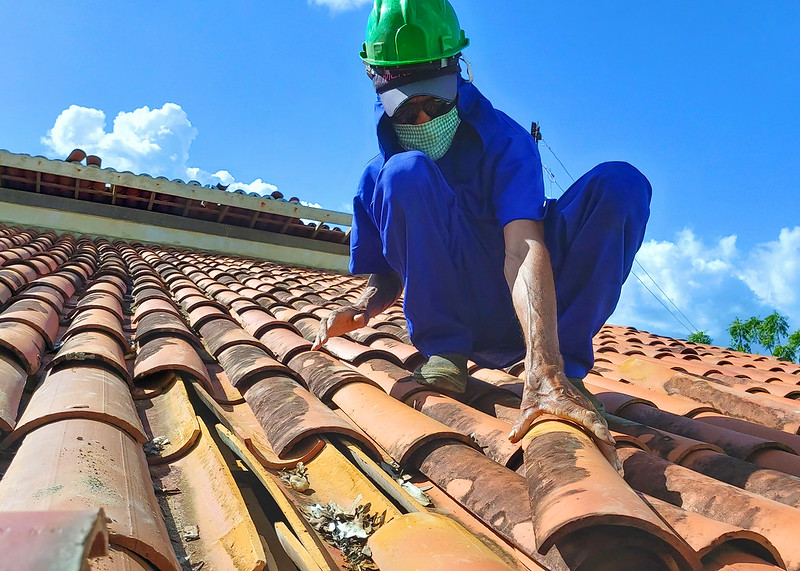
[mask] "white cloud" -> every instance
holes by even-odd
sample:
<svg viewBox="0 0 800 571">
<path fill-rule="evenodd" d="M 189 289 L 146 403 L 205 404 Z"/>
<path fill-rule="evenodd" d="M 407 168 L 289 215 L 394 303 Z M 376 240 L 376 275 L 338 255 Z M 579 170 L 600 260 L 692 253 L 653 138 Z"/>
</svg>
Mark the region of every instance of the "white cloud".
<svg viewBox="0 0 800 571">
<path fill-rule="evenodd" d="M 105 166 L 111 166 L 116 169 L 177 178 L 186 178 L 186 166 L 189 148 L 197 132 L 180 106 L 167 102 L 162 108 L 152 110 L 145 106 L 130 112 L 120 112 L 114 120 L 112 131 L 106 132 L 106 116 L 103 111 L 74 105 L 63 111 L 56 120 L 54 126 L 41 141 L 59 157 L 64 157 L 75 148 L 81 148 L 89 154 L 96 154 L 102 158 Z"/>
<path fill-rule="evenodd" d="M 372 2 L 372 0 L 309 0 L 309 4 L 329 7 L 332 11 L 342 11 L 357 8 Z"/>
<path fill-rule="evenodd" d="M 255 193 L 263 196 L 271 194 L 279 188 L 272 184 L 264 182 L 263 180 L 259 178 L 250 183 L 233 182 L 229 187 L 228 191 L 242 190 L 247 193 Z"/>
<path fill-rule="evenodd" d="M 112 131 L 107 131 L 106 115 L 102 110 L 72 105 L 61 113 L 42 141 L 55 157 L 64 159 L 74 148 L 81 148 L 88 154 L 101 156 L 103 167 L 110 167 L 118 170 L 188 181 L 195 180 L 204 185 L 227 185 L 229 191 L 240 189 L 246 192 L 267 195 L 277 190 L 276 186 L 259 178 L 250 183 L 236 181 L 233 175 L 226 170 L 219 170 L 213 173 L 189 165 L 189 149 L 197 133 L 184 110 L 178 104 L 166 103 L 159 109 L 151 109 L 146 106 L 130 112 L 121 112 L 114 118 Z"/>
<path fill-rule="evenodd" d="M 313 208 L 324 208 L 318 203 L 310 203 L 306 201 L 300 200 L 301 205 Z M 313 223 L 315 224 L 319 223 L 318 221 L 310 219 L 302 219 L 301 217 L 301 221 L 305 224 Z"/>
<path fill-rule="evenodd" d="M 800 225 L 791 229 L 785 228 L 781 230 L 778 240 L 760 245 L 749 255 L 746 266 L 740 271 L 739 276 L 763 302 L 793 317 L 795 321 L 800 320 L 799 302 L 797 293 L 800 280 Z"/>
<path fill-rule="evenodd" d="M 641 266 L 634 264 L 633 271 L 650 290 L 683 321 L 683 316 L 664 297 L 658 285 L 692 323 L 688 328 L 708 331 L 716 343 L 728 344 L 727 327 L 735 317 L 765 316 L 775 308 L 788 316 L 791 329 L 800 328 L 800 305 L 795 286 L 800 278 L 800 227 L 781 230 L 778 240 L 762 244 L 743 254 L 737 247 L 735 234 L 710 243 L 698 237 L 688 228 L 677 233 L 674 241 L 647 241 L 636 257 Z M 613 323 L 632 326 L 657 333 L 685 338 L 688 332 L 632 274 L 624 286 L 617 309 L 609 320 Z"/>
</svg>

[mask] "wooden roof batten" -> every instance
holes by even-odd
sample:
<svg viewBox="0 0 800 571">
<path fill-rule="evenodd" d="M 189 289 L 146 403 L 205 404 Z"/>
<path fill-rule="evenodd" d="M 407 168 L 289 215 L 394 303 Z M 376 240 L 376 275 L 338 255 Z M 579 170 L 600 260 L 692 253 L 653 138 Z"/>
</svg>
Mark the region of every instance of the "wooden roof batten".
<svg viewBox="0 0 800 571">
<path fill-rule="evenodd" d="M 236 193 L 181 182 L 50 159 L 0 151 L 0 221 L 68 232 L 202 249 L 216 252 L 249 256 L 273 261 L 340 271 L 347 271 L 349 230 L 331 238 L 331 231 L 319 232 L 323 224 L 349 227 L 353 221 L 350 214 L 305 206 L 298 203 Z M 213 220 L 192 216 L 207 205 L 214 207 Z M 179 215 L 156 212 L 154 204 L 171 207 L 180 205 Z M 58 187 L 60 196 L 42 193 L 41 188 Z M 300 218 L 317 222 L 316 228 L 308 227 L 299 222 Z M 118 189 L 135 191 L 122 197 Z M 104 201 L 95 201 L 94 195 L 104 195 Z M 124 199 L 129 206 L 119 205 Z M 21 178 L 18 171 L 27 171 Z M 29 185 L 20 187 L 20 181 Z"/>
</svg>

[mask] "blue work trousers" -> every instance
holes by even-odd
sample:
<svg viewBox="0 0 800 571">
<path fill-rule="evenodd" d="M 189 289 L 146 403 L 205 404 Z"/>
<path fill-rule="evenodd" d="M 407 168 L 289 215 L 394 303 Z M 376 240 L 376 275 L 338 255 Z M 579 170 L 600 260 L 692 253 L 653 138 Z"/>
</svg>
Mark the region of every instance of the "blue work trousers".
<svg viewBox="0 0 800 571">
<path fill-rule="evenodd" d="M 515 363 L 525 355 L 525 345 L 504 273 L 504 239 L 499 222 L 472 214 L 463 205 L 434 162 L 421 152 L 406 152 L 393 155 L 383 167 L 376 181 L 372 215 L 380 234 L 387 262 L 402 277 L 405 287 L 404 307 L 413 344 L 425 355 L 452 352 L 465 354 L 482 366 L 501 367 Z M 651 195 L 651 185 L 639 171 L 623 161 L 600 164 L 576 181 L 559 199 L 548 201 L 544 219 L 546 242 L 550 255 L 557 300 L 559 342 L 567 376 L 582 377 L 594 366 L 592 339 L 613 311 L 644 236 Z"/>
</svg>

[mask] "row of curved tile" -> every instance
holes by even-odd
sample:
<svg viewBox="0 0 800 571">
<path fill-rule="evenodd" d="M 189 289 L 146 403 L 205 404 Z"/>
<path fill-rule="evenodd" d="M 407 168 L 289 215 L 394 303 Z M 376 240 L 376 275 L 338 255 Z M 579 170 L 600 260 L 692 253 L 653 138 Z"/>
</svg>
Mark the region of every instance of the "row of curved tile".
<svg viewBox="0 0 800 571">
<path fill-rule="evenodd" d="M 195 498 L 207 498 L 209 506 L 227 505 L 203 487 L 198 475 L 209 472 L 207 459 L 181 471 L 180 465 L 195 456 L 202 440 L 188 402 L 176 373 L 186 375 L 211 394 L 213 406 L 225 406 L 222 415 L 266 466 L 287 466 L 297 461 L 279 458 L 266 438 L 258 438 L 264 431 L 254 429 L 252 412 L 220 369 L 211 363 L 207 369 L 197 350 L 203 351 L 196 336 L 188 330 L 173 302 L 135 251 L 120 247 L 127 265 L 101 261 L 102 272 L 86 271 L 93 282 L 77 295 L 75 312 L 57 335 L 59 351 L 47 365 L 54 371 L 37 390 L 6 445 L 24 440 L 3 482 L 9 491 L 35 461 L 27 452 L 37 432 L 69 427 L 71 419 L 96 420 L 99 426 L 124 433 L 137 445 L 156 435 L 167 436 L 167 444 L 151 462 L 152 479 L 162 484 L 157 489 L 176 489 L 169 482 L 179 481 L 183 497 L 192 486 L 198 488 Z M 142 537 L 139 527 L 127 536 L 112 528 L 112 555 L 94 566 L 128 566 L 135 553 L 161 568 L 174 568 L 175 562 L 162 529 L 152 537 Z M 209 330 L 208 340 L 223 363 L 234 359 L 247 340 L 229 328 L 219 331 L 219 322 Z M 242 541 L 237 541 L 215 559 L 213 549 L 202 550 L 200 560 L 216 568 L 258 568 L 259 559 L 243 562 L 240 554 L 235 560 L 231 553 L 243 551 Z M 223 528 L 218 535 L 232 542 L 230 527 L 243 526 L 241 514 L 221 514 L 217 511 L 198 518 L 206 524 L 202 538 L 209 538 L 209 527 Z M 190 322 L 199 332 L 215 319 L 189 296 L 177 296 L 191 312 Z M 111 450 L 104 462 L 120 461 L 129 467 L 137 454 L 109 446 L 106 440 L 94 439 L 87 445 L 100 444 L 101 450 Z M 110 271 L 109 267 L 132 269 L 132 299 L 126 299 L 127 286 L 109 290 L 109 284 L 119 285 L 120 272 Z M 81 480 L 73 471 L 49 470 L 39 463 L 41 475 L 70 483 Z M 132 368 L 125 358 L 129 348 L 125 335 L 135 330 L 136 356 Z M 320 403 L 320 408 L 349 435 L 361 436 Z M 56 496 L 74 501 L 75 491 L 54 483 Z M 136 307 L 129 329 L 124 321 L 131 318 L 118 304 L 132 301 Z M 64 456 L 86 453 L 63 445 L 63 437 L 54 442 Z M 280 430 L 272 432 L 279 438 L 276 448 L 296 447 Z M 133 392 L 144 428 L 133 410 L 127 383 L 136 382 Z M 27 487 L 13 510 L 32 500 Z M 94 475 L 93 485 L 113 479 L 110 474 Z M 274 362 L 267 367 L 284 375 L 289 369 Z M 136 551 L 121 551 L 127 539 L 133 541 Z M 182 554 L 179 550 L 180 561 L 194 561 L 194 553 Z M 311 428 L 313 433 L 329 433 L 330 426 Z M 137 498 L 123 503 L 133 505 L 148 504 Z M 479 558 L 495 557 L 485 548 Z M 242 532 L 245 540 L 255 537 L 250 531 Z M 370 440 L 361 437 L 367 447 L 375 447 Z M 216 490 L 220 485 L 214 481 L 206 486 Z M 175 526 L 174 509 L 168 522 Z M 453 533 L 445 532 L 445 539 L 453 540 Z M 263 397 L 275 399 L 270 389 Z M 101 242 L 101 250 L 108 251 L 109 245 Z M 73 430 L 88 430 L 85 424 Z M 41 488 L 31 493 L 38 498 Z M 196 501 L 189 503 L 195 513 Z M 382 548 L 391 550 L 391 543 Z"/>
<path fill-rule="evenodd" d="M 337 301 L 320 288 L 287 282 L 279 268 L 253 277 L 253 262 L 247 262 L 245 267 L 239 266 L 240 261 L 215 258 L 202 262 L 203 258 L 161 251 L 159 255 L 222 304 L 235 309 L 230 313 L 261 312 L 252 302 L 265 308 L 281 321 L 295 326 L 297 333 L 286 327 L 276 328 L 272 339 L 262 339 L 280 362 L 286 363 L 301 376 L 304 368 L 311 372 L 328 370 L 324 376 L 330 385 L 338 368 L 345 378 L 337 385 L 314 389 L 312 374 L 306 371 L 309 386 L 324 400 L 330 399 L 397 461 L 419 467 L 432 479 L 451 493 L 453 480 L 470 482 L 460 500 L 506 538 L 524 549 L 532 556 L 540 555 L 534 533 L 524 532 L 518 524 L 532 519 L 529 510 L 514 510 L 510 501 L 498 503 L 496 497 L 475 499 L 474 489 L 525 491 L 524 480 L 512 481 L 497 463 L 487 464 L 486 480 L 477 485 L 476 466 L 484 465 L 483 456 L 470 457 L 470 448 L 466 442 L 459 442 L 440 427 L 427 426 L 421 417 L 406 421 L 401 410 L 379 397 L 375 385 L 407 402 L 416 400 L 417 407 L 426 413 L 426 403 L 435 399 L 450 400 L 440 395 L 413 399 L 420 388 L 407 381 L 408 370 L 403 363 L 416 362 L 413 348 L 396 339 L 393 347 L 404 346 L 404 351 L 391 352 L 374 348 L 376 340 L 389 337 L 380 328 L 398 326 L 391 318 L 367 331 L 354 332 L 349 339 L 336 340 L 327 348 L 337 362 L 307 351 L 319 321 Z M 427 408 L 441 415 L 446 424 L 486 428 L 482 443 L 480 430 L 465 431 L 487 451 L 487 458 L 507 462 L 516 455 L 513 450 L 505 456 L 497 451 L 505 430 L 490 429 L 492 422 L 464 424 L 465 416 L 475 416 L 475 410 L 468 414 L 449 403 L 450 410 L 438 403 Z M 505 400 L 508 409 L 509 394 L 487 397 L 487 390 L 469 391 L 481 396 L 485 406 L 497 408 L 505 406 L 496 401 Z M 465 458 L 463 474 L 442 473 L 441 466 L 456 466 Z M 762 552 L 780 561 L 780 556 L 761 538 Z M 502 506 L 505 521 L 493 516 L 487 506 Z M 416 442 L 422 443 L 419 454 L 428 454 L 423 459 L 414 458 Z M 554 569 L 563 562 L 544 559 L 543 564 Z M 393 421 L 399 418 L 403 428 L 392 434 Z M 352 379 L 353 369 L 363 373 L 366 379 Z M 452 440 L 451 444 L 432 446 L 431 442 Z M 517 520 L 507 517 L 516 512 Z M 691 556 L 678 554 L 686 561 Z M 673 549 L 679 550 L 679 543 L 675 542 Z M 434 456 L 437 460 L 424 462 Z"/>
<path fill-rule="evenodd" d="M 520 379 L 508 373 L 473 369 L 468 403 L 427 391 L 408 380 L 409 372 L 423 359 L 409 343 L 400 308 L 395 307 L 365 328 L 328 344 L 326 353 L 309 351 L 319 320 L 340 303 L 355 300 L 363 280 L 260 262 L 134 245 L 102 243 L 94 258 L 100 263 L 87 290 L 75 298 L 79 304 L 64 330 L 52 370 L 64 371 L 79 360 L 101 370 L 94 377 L 115 377 L 134 384 L 138 404 L 160 399 L 174 404 L 139 406 L 140 418 L 150 410 L 156 432 L 179 431 L 161 459 L 178 458 L 198 442 L 192 415 L 152 411 L 180 411 L 176 373 L 190 379 L 216 403 L 235 410 L 221 412 L 264 466 L 279 466 L 310 455 L 314 440 L 332 432 L 348 436 L 374 457 L 387 456 L 410 470 L 416 468 L 491 530 L 542 566 L 553 569 L 595 564 L 624 551 L 615 547 L 614 538 L 627 533 L 626 542 L 638 540 L 650 557 L 668 566 L 713 568 L 721 560 L 745 564 L 752 555 L 794 568 L 797 564 L 786 534 L 765 523 L 771 519 L 784 522 L 796 509 L 751 493 L 725 490 L 726 504 L 764 515 L 735 523 L 707 502 L 721 476 L 693 479 L 701 467 L 725 472 L 719 458 L 777 463 L 775 453 L 793 457 L 791 445 L 752 434 L 748 443 L 730 444 L 734 432 L 711 422 L 730 419 L 729 412 L 697 401 L 700 395 L 671 378 L 634 385 L 623 377 L 635 368 L 601 360 L 615 351 L 598 351 L 598 371 L 589 384 L 618 419 L 611 426 L 628 439 L 619 438 L 627 479 L 640 493 L 623 509 L 609 505 L 631 492 L 578 431 L 559 421 L 542 422 L 524 447 L 539 463 L 523 462 L 523 446 L 510 446 L 505 437 L 519 403 Z M 135 308 L 136 358 L 128 374 L 125 319 L 131 319 L 122 308 L 129 291 Z M 688 431 L 679 418 L 697 434 L 700 425 L 718 441 L 698 445 L 657 426 Z M 618 489 L 618 498 L 603 507 L 592 490 Z M 52 395 L 67 395 L 68 381 L 52 377 L 50 386 Z M 586 473 L 581 479 L 565 478 L 542 485 L 550 474 Z M 779 428 L 792 427 L 788 409 L 780 427 L 750 424 L 792 436 Z M 115 428 L 135 442 L 135 422 Z M 666 492 L 644 485 L 674 477 Z M 24 368 L 25 351 L 7 349 Z M 787 497 L 788 480 L 771 480 Z M 244 438 L 257 433 L 253 420 L 264 429 L 262 439 Z M 47 327 L 42 327 L 40 354 L 47 345 Z M 11 297 L 0 318 L 19 301 Z M 573 454 L 558 455 L 567 444 Z M 78 243 L 91 254 L 92 243 Z M 675 387 L 690 394 L 677 398 Z M 519 498 L 530 496 L 533 509 Z M 646 391 L 650 399 L 629 394 Z M 109 417 L 129 418 L 116 410 Z M 567 499 L 580 498 L 571 508 Z"/>
<path fill-rule="evenodd" d="M 64 318 L 54 353 L 35 352 L 45 346 L 18 335 L 3 335 L 4 346 L 14 348 L 14 357 L 43 378 L 3 446 L 21 443 L 0 483 L 0 510 L 47 513 L 102 506 L 108 523 L 111 555 L 91 561 L 94 568 L 139 568 L 182 569 L 151 481 L 161 482 L 161 487 L 182 490 L 169 522 L 175 526 L 176 514 L 190 513 L 203 522 L 203 535 L 191 546 L 202 553 L 200 560 L 219 568 L 262 568 L 264 554 L 251 520 L 240 516 L 247 511 L 221 455 L 192 412 L 183 382 L 172 378 L 152 398 L 133 401 L 131 390 L 132 382 L 124 356 L 131 351 L 125 330 L 126 316 L 122 308 L 128 288 L 126 265 L 111 244 L 80 241 L 71 260 L 49 275 L 32 281 L 21 301 L 12 301 L 0 317 L 19 328 L 29 326 L 32 319 L 55 324 L 55 328 L 37 328 L 37 333 L 46 340 L 55 337 L 59 314 Z M 27 309 L 29 314 L 20 314 L 20 305 L 38 297 L 36 288 L 45 287 L 68 300 L 76 289 L 82 291 L 74 308 L 45 305 Z M 158 455 L 158 466 L 150 470 L 141 445 L 158 434 L 170 436 L 167 453 Z M 81 259 L 86 275 L 67 289 L 61 277 L 72 274 L 76 259 Z M 235 537 L 239 540 L 231 551 L 238 557 L 235 564 L 218 539 Z M 219 518 L 220 505 L 229 510 L 228 517 Z M 188 554 L 183 554 L 180 561 L 192 561 Z M 58 544 L 50 546 L 51 552 L 59 552 Z M 44 359 L 44 366 L 40 370 L 36 361 Z M 18 387 L 24 386 L 24 379 L 16 379 Z M 91 280 L 84 292 L 82 286 L 87 279 Z M 181 477 L 187 471 L 194 477 Z"/>
</svg>

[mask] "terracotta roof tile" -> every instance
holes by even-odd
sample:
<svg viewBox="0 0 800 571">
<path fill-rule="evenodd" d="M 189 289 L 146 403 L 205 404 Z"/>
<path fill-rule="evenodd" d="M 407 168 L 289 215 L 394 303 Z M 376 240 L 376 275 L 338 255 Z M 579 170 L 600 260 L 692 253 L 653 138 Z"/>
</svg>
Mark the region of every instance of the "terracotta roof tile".
<svg viewBox="0 0 800 571">
<path fill-rule="evenodd" d="M 221 404 L 205 391 L 200 384 L 194 383 L 194 388 L 200 398 L 213 412 L 219 421 L 238 438 L 263 466 L 274 469 L 294 468 L 298 462 L 306 462 L 315 456 L 324 445 L 322 441 L 315 437 L 306 438 L 288 452 L 284 454 L 284 458 L 280 458 L 271 445 L 264 430 L 249 405 L 244 403 L 234 404 Z"/>
<path fill-rule="evenodd" d="M 75 292 L 76 288 L 75 281 L 68 276 L 68 272 L 62 271 L 50 275 L 44 276 L 31 283 L 34 284 L 40 284 L 54 289 L 62 295 L 64 300 L 70 299 Z"/>
<path fill-rule="evenodd" d="M 165 311 L 163 307 L 159 307 L 157 311 L 152 311 L 139 313 L 136 322 L 136 342 L 142 345 L 153 339 L 160 337 L 180 337 L 190 342 L 195 343 L 196 339 L 195 335 L 191 332 L 186 324 L 177 313 L 170 311 Z"/>
<path fill-rule="evenodd" d="M 168 462 L 186 453 L 195 443 L 200 435 L 200 427 L 191 405 L 188 394 L 182 380 L 173 377 L 163 388 L 160 393 L 149 398 L 136 400 L 135 405 L 143 421 L 147 444 L 146 450 L 148 463 L 152 465 Z"/>
<path fill-rule="evenodd" d="M 680 463 L 687 455 L 699 450 L 709 450 L 725 454 L 722 449 L 714 444 L 671 433 L 610 414 L 606 416 L 610 429 L 635 437 L 645 444 L 648 450 L 665 459 L 675 463 Z"/>
<path fill-rule="evenodd" d="M 0 433 L 10 431 L 14 428 L 20 403 L 28 375 L 21 363 L 14 357 L 0 350 Z"/>
<path fill-rule="evenodd" d="M 378 385 L 351 367 L 344 364 L 329 354 L 318 351 L 305 351 L 293 357 L 288 364 L 300 377 L 309 389 L 321 400 L 325 402 L 331 402 L 331 397 L 343 386 L 348 383 L 355 382 Z"/>
<path fill-rule="evenodd" d="M 125 354 L 116 336 L 110 335 L 101 331 L 88 330 L 79 332 L 72 335 L 65 340 L 50 364 L 51 367 L 83 361 L 87 361 L 99 363 L 108 367 L 130 382 L 130 376 L 125 359 Z"/>
<path fill-rule="evenodd" d="M 15 322 L 0 322 L 0 346 L 10 352 L 25 369 L 29 375 L 33 374 L 38 370 L 41 363 L 41 358 L 46 345 L 46 341 L 42 334 L 32 327 L 23 323 Z"/>
<path fill-rule="evenodd" d="M 682 466 L 770 499 L 800 509 L 800 481 L 795 477 L 777 470 L 767 469 L 752 463 L 709 450 L 696 449 L 690 452 L 679 462 Z"/>
<path fill-rule="evenodd" d="M 408 569 L 416 569 L 422 571 L 436 571 L 442 569 L 480 569 L 488 571 L 500 571 L 514 569 L 505 562 L 461 526 L 451 519 L 443 516 L 418 512 L 404 515 L 381 527 L 368 541 L 375 563 L 384 571 L 400 571 Z M 429 545 L 440 550 L 435 559 L 425 550 L 407 548 L 408 545 Z"/>
<path fill-rule="evenodd" d="M 237 346 L 244 346 L 248 345 L 258 348 L 263 346 L 258 339 L 244 331 L 240 325 L 226 318 L 224 319 L 216 319 L 210 320 L 197 328 L 199 331 L 211 355 L 218 358 L 221 353 L 227 349 Z"/>
<path fill-rule="evenodd" d="M 123 331 L 123 323 L 115 313 L 102 308 L 91 308 L 78 311 L 74 316 L 69 326 L 60 339 L 64 342 L 71 337 L 82 332 L 97 332 L 102 333 L 114 339 L 119 345 L 122 351 L 127 352 L 130 347 L 130 343 Z"/>
<path fill-rule="evenodd" d="M 111 545 L 107 556 L 94 558 L 89 561 L 89 569 L 92 571 L 152 571 L 152 566 L 143 559 L 131 551 L 119 546 Z"/>
<path fill-rule="evenodd" d="M 101 421 L 115 426 L 126 433 L 141 445 L 147 440 L 144 429 L 135 409 L 128 385 L 123 378 L 111 371 L 96 365 L 80 363 L 75 363 L 50 370 L 42 383 L 35 391 L 11 436 L 14 441 L 45 424 L 69 418 L 79 418 Z"/>
<path fill-rule="evenodd" d="M 638 404 L 634 404 L 621 411 L 620 415 L 628 419 L 675 434 L 713 444 L 718 446 L 731 456 L 743 459 L 748 459 L 757 451 L 769 449 L 792 450 L 788 446 L 778 441 L 754 436 L 680 416 L 649 406 Z"/>
<path fill-rule="evenodd" d="M 310 350 L 312 343 L 297 333 L 295 329 L 288 329 L 280 327 L 271 327 L 264 332 L 259 338 L 264 344 L 275 356 L 280 362 L 287 363 L 299 353 Z"/>
<path fill-rule="evenodd" d="M 502 465 L 514 468 L 521 462 L 522 452 L 521 444 L 512 444 L 507 437 L 511 427 L 507 422 L 489 415 L 444 395 L 430 391 L 414 392 L 406 402 L 413 408 L 422 412 L 426 415 L 473 439 L 481 450 L 490 458 Z"/>
<path fill-rule="evenodd" d="M 240 392 L 244 392 L 253 384 L 259 380 L 280 374 L 294 376 L 289 368 L 273 359 L 264 349 L 257 345 L 251 344 L 235 344 L 218 352 L 217 359 L 231 382 Z"/>
<path fill-rule="evenodd" d="M 118 298 L 103 291 L 89 292 L 79 300 L 76 311 L 91 309 L 103 309 L 112 313 L 122 322 L 124 316 L 121 304 Z"/>
<path fill-rule="evenodd" d="M 648 568 L 658 560 L 674 568 L 769 568 L 784 561 L 800 569 L 800 554 L 791 538 L 797 518 L 800 437 L 795 432 L 798 368 L 770 359 L 664 338 L 627 328 L 605 326 L 596 338 L 597 363 L 586 384 L 608 406 L 630 485 L 659 499 L 636 495 L 607 465 L 588 439 L 564 422 L 545 422 L 525 441 L 530 448 L 531 486 L 520 463 L 520 448 L 505 439 L 520 403 L 522 364 L 503 372 L 471 367 L 467 394 L 455 398 L 432 392 L 410 380 L 411 371 L 424 360 L 411 344 L 399 304 L 320 352 L 309 351 L 320 320 L 340 304 L 355 300 L 364 284 L 363 278 L 207 253 L 11 229 L 0 228 L 0 269 L 9 270 L 0 286 L 0 426 L 8 447 L 0 459 L 0 499 L 11 502 L 10 491 L 34 466 L 48 482 L 34 490 L 21 486 L 22 498 L 61 484 L 72 498 L 88 465 L 67 466 L 45 458 L 75 458 L 87 452 L 74 441 L 53 435 L 77 423 L 87 431 L 97 423 L 136 449 L 136 463 L 124 447 L 105 445 L 108 465 L 125 460 L 134 469 L 114 482 L 132 489 L 147 481 L 149 460 L 163 509 L 153 511 L 174 540 L 135 537 L 112 524 L 112 555 L 92 562 L 92 568 L 150 563 L 169 569 L 176 555 L 220 569 L 237 559 L 245 569 L 261 562 L 250 521 L 262 521 L 248 486 L 263 484 L 286 524 L 254 524 L 279 561 L 291 556 L 325 567 L 345 565 L 340 551 L 325 542 L 301 514 L 314 502 L 338 501 L 345 508 L 359 496 L 388 511 L 385 531 L 374 534 L 383 549 L 408 553 L 405 535 L 393 533 L 412 510 L 428 511 L 406 486 L 427 485 L 436 510 L 460 522 L 466 536 L 453 542 L 466 548 L 475 536 L 512 568 L 568 569 L 601 565 Z M 195 415 L 218 421 L 220 438 L 248 467 L 245 472 L 228 456 L 219 456 Z M 304 461 L 311 486 L 305 493 L 281 483 L 279 470 L 296 468 Z M 431 562 L 452 552 L 451 546 L 431 543 L 426 548 Z M 132 521 L 136 506 L 112 506 L 120 521 Z M 28 403 L 23 391 L 29 374 L 41 384 Z M 199 541 L 179 537 L 199 519 Z M 21 310 L 36 306 L 47 319 L 34 321 Z M 149 442 L 147 459 L 130 435 Z M 386 465 L 400 466 L 413 479 L 406 481 Z M 234 498 L 240 491 L 249 502 L 245 513 Z M 93 507 L 105 506 L 106 496 L 95 494 Z M 57 354 L 46 353 L 47 340 L 55 343 Z M 125 386 L 129 367 L 137 385 Z M 67 371 L 78 371 L 70 381 L 59 378 Z M 169 495 L 175 481 L 183 493 Z"/>
<path fill-rule="evenodd" d="M 590 568 L 606 566 L 620 557 L 632 557 L 627 564 L 639 566 L 645 561 L 655 561 L 666 567 L 689 569 L 697 567 L 697 554 L 687 547 L 627 485 L 594 445 L 589 437 L 569 423 L 556 419 L 547 419 L 537 423 L 526 438 L 525 462 L 537 547 L 541 553 L 546 553 L 552 545 L 564 542 L 568 545 L 579 539 L 570 540 L 571 535 L 586 541 L 589 536 L 599 549 L 590 555 L 580 550 L 574 556 L 570 547 L 560 548 L 568 563 L 586 565 Z M 626 539 L 619 544 L 621 527 L 626 528 Z M 587 528 L 594 532 L 587 536 Z"/>
<path fill-rule="evenodd" d="M 305 439 L 312 435 L 335 433 L 352 437 L 357 440 L 362 440 L 361 435 L 309 392 L 286 375 L 276 375 L 253 384 L 247 391 L 244 396 L 266 433 L 272 449 L 281 457 L 292 453 L 291 449 Z"/>
<path fill-rule="evenodd" d="M 111 542 L 129 548 L 161 569 L 180 569 L 169 539 L 152 487 L 143 451 L 135 441 L 117 428 L 102 422 L 79 419 L 68 419 L 42 426 L 27 435 L 0 483 L 0 511 L 17 511 L 95 509 L 102 506 L 106 513 Z"/>
<path fill-rule="evenodd" d="M 757 466 L 774 470 L 800 478 L 800 456 L 780 450 L 772 448 L 758 450 L 747 459 Z"/>
<path fill-rule="evenodd" d="M 209 386 L 211 382 L 208 371 L 199 355 L 189 342 L 185 341 L 182 337 L 173 336 L 171 337 L 157 337 L 139 346 L 137 352 L 133 370 L 134 381 L 139 382 L 156 373 L 167 371 L 187 373 Z"/>
<path fill-rule="evenodd" d="M 458 441 L 470 446 L 476 446 L 469 436 L 456 431 L 397 401 L 379 389 L 367 383 L 349 383 L 342 386 L 333 396 L 334 403 L 366 433 L 373 437 L 384 450 L 400 465 L 415 464 L 412 457 L 426 444 L 433 441 Z"/>
<path fill-rule="evenodd" d="M 36 285 L 42 282 L 38 280 L 29 285 L 29 287 L 20 292 L 15 298 L 19 300 L 27 300 L 25 299 L 38 300 L 47 303 L 56 311 L 60 313 L 63 308 L 66 299 L 60 291 L 51 287 L 44 285 Z M 1 299 L 0 303 L 3 303 Z"/>
<path fill-rule="evenodd" d="M 266 557 L 254 525 L 248 514 L 244 501 L 222 455 L 201 421 L 196 444 L 165 464 L 154 466 L 151 471 L 155 486 L 164 491 L 175 490 L 181 493 L 166 493 L 161 495 L 161 505 L 174 515 L 171 524 L 174 533 L 185 536 L 196 532 L 196 539 L 185 542 L 185 566 L 196 566 L 202 563 L 210 569 L 236 569 L 244 571 L 257 571 L 265 567 Z"/>
<path fill-rule="evenodd" d="M 677 534 L 685 539 L 690 546 L 704 562 L 712 553 L 732 545 L 743 550 L 758 554 L 763 560 L 784 565 L 781 556 L 772 544 L 763 536 L 750 531 L 709 518 L 694 512 L 684 510 L 662 500 L 651 496 L 643 495 L 643 499 L 674 529 Z"/>
<path fill-rule="evenodd" d="M 87 560 L 104 556 L 108 553 L 108 531 L 106 527 L 105 514 L 102 509 L 74 511 L 14 511 L 0 512 L 0 551 L 3 555 L 3 566 L 9 569 L 25 570 L 42 569 L 60 569 L 66 571 L 80 571 L 87 568 Z"/>
<path fill-rule="evenodd" d="M 794 547 L 800 523 L 796 509 L 745 491 L 682 467 L 654 457 L 644 452 L 621 448 L 619 452 L 625 467 L 625 478 L 635 489 L 687 509 L 728 524 L 746 528 L 765 536 L 778 550 L 789 568 L 798 568 L 800 554 Z"/>
<path fill-rule="evenodd" d="M 436 446 L 432 446 L 420 464 L 420 471 L 451 497 L 506 539 L 547 569 L 567 569 L 558 550 L 551 550 L 544 555 L 538 553 L 534 533 L 530 506 L 518 500 L 527 496 L 528 490 L 527 483 L 523 477 L 489 460 L 479 452 L 460 443 L 446 443 Z"/>
</svg>

